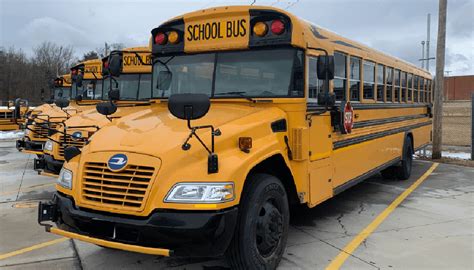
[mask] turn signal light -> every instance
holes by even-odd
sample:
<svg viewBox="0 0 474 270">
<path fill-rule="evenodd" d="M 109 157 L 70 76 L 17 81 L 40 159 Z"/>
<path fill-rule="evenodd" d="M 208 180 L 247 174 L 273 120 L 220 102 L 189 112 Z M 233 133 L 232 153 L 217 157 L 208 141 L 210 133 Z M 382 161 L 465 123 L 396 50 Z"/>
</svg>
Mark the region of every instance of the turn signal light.
<svg viewBox="0 0 474 270">
<path fill-rule="evenodd" d="M 275 20 L 273 20 L 271 24 L 271 32 L 274 34 L 279 35 L 283 33 L 285 29 L 285 25 L 284 24 L 281 20 L 277 19 Z"/>
<path fill-rule="evenodd" d="M 252 138 L 250 137 L 239 137 L 239 149 L 244 152 L 247 153 L 249 153 L 251 148 L 252 148 Z"/>
<path fill-rule="evenodd" d="M 175 44 L 179 42 L 179 36 L 177 32 L 175 31 L 171 31 L 168 36 L 168 39 L 170 43 Z"/>
<path fill-rule="evenodd" d="M 155 43 L 160 45 L 164 45 L 167 41 L 167 37 L 166 34 L 162 33 L 158 33 L 155 37 Z"/>
<path fill-rule="evenodd" d="M 254 32 L 257 36 L 262 37 L 266 35 L 268 31 L 268 29 L 267 25 L 263 22 L 258 22 L 254 25 L 253 30 Z"/>
</svg>

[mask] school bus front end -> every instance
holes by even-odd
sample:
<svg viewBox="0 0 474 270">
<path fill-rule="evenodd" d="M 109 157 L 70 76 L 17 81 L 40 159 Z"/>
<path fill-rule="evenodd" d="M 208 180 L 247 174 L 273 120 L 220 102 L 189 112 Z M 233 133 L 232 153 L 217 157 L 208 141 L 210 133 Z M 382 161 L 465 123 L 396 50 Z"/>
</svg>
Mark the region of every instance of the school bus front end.
<svg viewBox="0 0 474 270">
<path fill-rule="evenodd" d="M 102 115 L 94 108 L 76 114 L 63 122 L 49 138 L 46 143 L 43 156 L 35 159 L 34 165 L 34 169 L 43 175 L 58 176 L 63 164 L 65 160 L 65 152 L 68 147 L 75 147 L 80 151 L 89 138 L 97 131 L 105 125 L 112 124 L 118 119 L 125 116 L 148 108 L 150 104 L 151 92 L 151 52 L 149 47 L 132 47 L 118 51 L 114 51 L 108 56 L 103 58 L 102 76 L 103 80 L 102 89 L 96 89 L 96 93 L 101 91 L 103 100 L 102 104 L 107 104 L 114 103 L 118 110 L 111 115 Z M 120 61 L 120 74 L 110 75 L 108 66 L 111 58 L 115 61 Z M 108 100 L 108 94 L 110 90 L 119 91 L 120 96 L 118 100 Z"/>
<path fill-rule="evenodd" d="M 105 246 L 139 252 L 168 256 L 217 256 L 225 253 L 232 267 L 238 269 L 275 269 L 282 258 L 288 236 L 290 204 L 304 204 L 313 207 L 363 178 L 400 161 L 406 171 L 414 149 L 428 142 L 429 104 L 362 104 L 350 107 L 348 83 L 341 103 L 334 103 L 336 85 L 332 80 L 331 62 L 335 44 L 347 44 L 284 11 L 268 7 L 238 6 L 213 8 L 190 13 L 173 19 L 152 30 L 153 43 L 152 96 L 158 100 L 147 109 L 124 117 L 96 132 L 80 151 L 76 151 L 64 165 L 58 179 L 57 190 L 52 201 L 39 204 L 39 221 L 49 232 Z M 312 90 L 316 71 L 312 75 L 312 57 L 318 57 L 318 76 L 325 88 L 319 94 Z M 379 154 L 366 160 L 356 158 L 364 152 Z M 56 226 L 45 223 L 52 220 Z"/>
</svg>

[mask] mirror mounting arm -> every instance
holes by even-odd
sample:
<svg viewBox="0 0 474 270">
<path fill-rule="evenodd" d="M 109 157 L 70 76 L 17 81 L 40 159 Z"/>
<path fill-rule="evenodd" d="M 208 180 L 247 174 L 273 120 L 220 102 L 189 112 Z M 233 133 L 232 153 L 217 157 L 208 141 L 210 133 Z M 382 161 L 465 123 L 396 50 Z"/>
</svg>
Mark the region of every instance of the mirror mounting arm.
<svg viewBox="0 0 474 270">
<path fill-rule="evenodd" d="M 217 173 L 218 171 L 218 157 L 215 153 L 215 146 L 214 142 L 215 140 L 215 136 L 219 136 L 221 134 L 218 128 L 216 131 L 212 125 L 208 125 L 192 127 L 190 118 L 189 120 L 188 118 L 187 123 L 188 127 L 191 131 L 189 135 L 185 141 L 182 145 L 182 149 L 186 151 L 190 149 L 191 145 L 189 144 L 189 140 L 194 136 L 206 150 L 208 153 L 208 174 Z M 196 131 L 200 129 L 211 129 L 211 149 L 205 144 L 196 132 Z"/>
<path fill-rule="evenodd" d="M 150 63 L 145 63 L 142 58 L 139 54 L 139 53 L 135 51 L 133 52 L 138 59 L 142 65 L 151 66 L 153 65 Z"/>
</svg>

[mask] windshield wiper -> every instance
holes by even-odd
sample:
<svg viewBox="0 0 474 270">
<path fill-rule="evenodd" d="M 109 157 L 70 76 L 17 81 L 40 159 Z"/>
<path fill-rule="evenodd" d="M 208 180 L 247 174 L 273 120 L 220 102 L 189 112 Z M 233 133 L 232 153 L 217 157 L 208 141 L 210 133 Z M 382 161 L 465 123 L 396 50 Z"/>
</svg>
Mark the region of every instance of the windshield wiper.
<svg viewBox="0 0 474 270">
<path fill-rule="evenodd" d="M 255 101 L 251 98 L 246 96 L 245 93 L 247 92 L 243 91 L 231 91 L 227 92 L 219 93 L 214 93 L 214 96 L 219 95 L 236 95 L 240 97 L 242 97 L 249 101 L 253 102 Z"/>
</svg>

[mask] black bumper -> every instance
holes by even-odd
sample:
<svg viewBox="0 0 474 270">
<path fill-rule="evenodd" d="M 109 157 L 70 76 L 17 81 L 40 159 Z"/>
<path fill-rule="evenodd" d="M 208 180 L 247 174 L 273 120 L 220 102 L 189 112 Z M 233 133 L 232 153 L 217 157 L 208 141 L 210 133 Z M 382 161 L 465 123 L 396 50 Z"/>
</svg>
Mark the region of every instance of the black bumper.
<svg viewBox="0 0 474 270">
<path fill-rule="evenodd" d="M 183 211 L 157 210 L 147 217 L 136 217 L 125 215 L 114 215 L 107 213 L 88 210 L 76 207 L 72 199 L 56 192 L 52 201 L 45 203 L 40 203 L 38 211 L 38 222 L 43 226 L 42 221 L 54 221 L 60 229 L 96 238 L 140 246 L 169 249 L 173 251 L 173 255 L 179 256 L 206 257 L 223 255 L 232 239 L 237 219 L 238 210 L 236 207 L 220 211 Z"/>
<path fill-rule="evenodd" d="M 19 151 L 23 150 L 36 151 L 43 151 L 44 142 L 38 142 L 23 140 L 17 140 L 16 143 L 16 147 Z"/>
<path fill-rule="evenodd" d="M 64 161 L 60 160 L 56 160 L 50 155 L 45 154 L 38 158 L 34 158 L 34 170 L 39 171 L 43 171 L 49 173 L 55 174 L 59 174 L 64 162 Z"/>
</svg>

